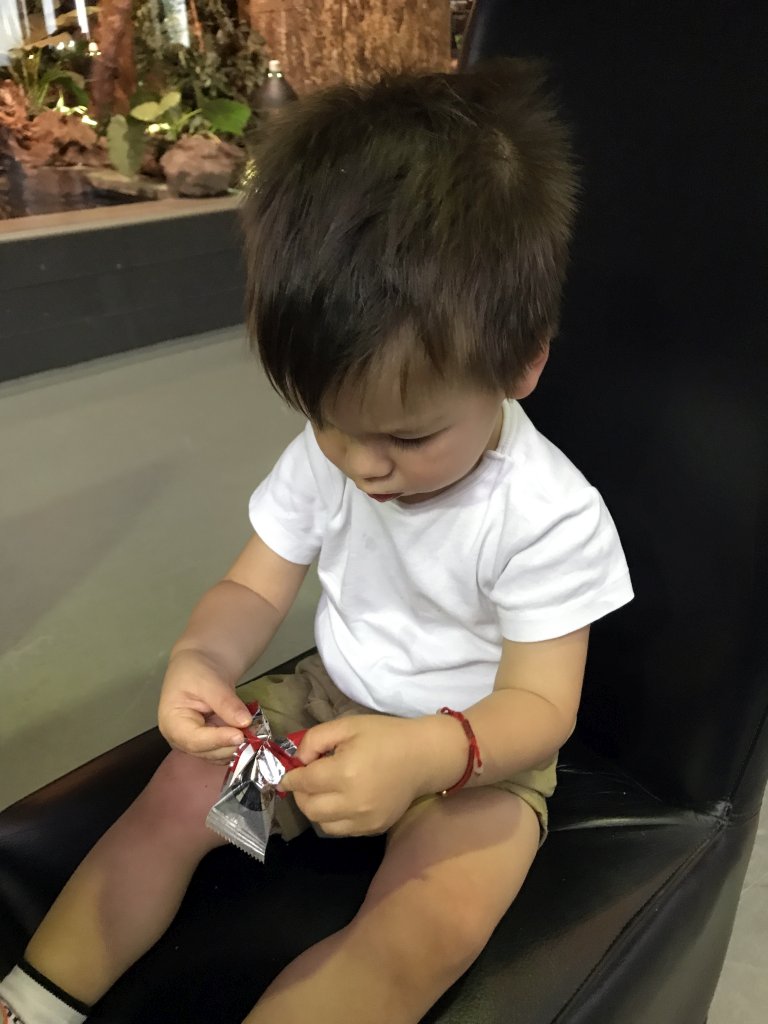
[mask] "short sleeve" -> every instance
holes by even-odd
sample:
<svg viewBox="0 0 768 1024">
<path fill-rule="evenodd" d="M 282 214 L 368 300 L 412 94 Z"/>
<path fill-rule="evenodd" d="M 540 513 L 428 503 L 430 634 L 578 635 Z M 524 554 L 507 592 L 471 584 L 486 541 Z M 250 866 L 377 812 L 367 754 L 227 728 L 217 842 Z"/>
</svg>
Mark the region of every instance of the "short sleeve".
<svg viewBox="0 0 768 1024">
<path fill-rule="evenodd" d="M 599 493 L 585 482 L 585 486 L 574 489 L 556 510 L 539 505 L 537 520 L 531 520 L 520 529 L 509 531 L 512 542 L 506 552 L 502 541 L 497 562 L 499 570 L 490 595 L 496 606 L 503 636 L 511 641 L 530 642 L 556 638 L 592 623 L 629 602 L 633 596 L 628 568 L 615 525 Z"/>
<path fill-rule="evenodd" d="M 319 555 L 335 492 L 339 490 L 341 474 L 324 456 L 318 446 L 310 424 L 285 450 L 271 472 L 253 493 L 249 503 L 249 518 L 254 529 L 266 544 L 281 557 L 298 564 L 311 564 Z"/>
</svg>

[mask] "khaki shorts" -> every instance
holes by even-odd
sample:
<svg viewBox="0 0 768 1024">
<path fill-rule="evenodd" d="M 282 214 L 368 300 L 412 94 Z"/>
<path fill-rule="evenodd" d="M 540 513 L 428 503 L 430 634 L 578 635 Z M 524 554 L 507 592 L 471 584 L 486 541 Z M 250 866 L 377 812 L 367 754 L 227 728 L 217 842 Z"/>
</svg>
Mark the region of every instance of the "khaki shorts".
<svg viewBox="0 0 768 1024">
<path fill-rule="evenodd" d="M 274 735 L 280 736 L 346 715 L 380 713 L 355 702 L 342 693 L 328 675 L 318 655 L 312 655 L 298 664 L 294 675 L 266 676 L 243 685 L 238 690 L 238 696 L 246 702 L 258 700 L 268 719 Z M 518 795 L 534 810 L 540 823 L 542 844 L 546 837 L 548 824 L 547 799 L 555 790 L 557 757 L 545 765 L 517 773 L 513 778 L 496 782 L 492 786 Z M 292 795 L 288 794 L 285 798 L 276 802 L 275 819 L 277 832 L 286 840 L 294 838 L 309 827 L 314 827 L 296 805 Z M 430 794 L 418 800 L 433 799 Z"/>
</svg>

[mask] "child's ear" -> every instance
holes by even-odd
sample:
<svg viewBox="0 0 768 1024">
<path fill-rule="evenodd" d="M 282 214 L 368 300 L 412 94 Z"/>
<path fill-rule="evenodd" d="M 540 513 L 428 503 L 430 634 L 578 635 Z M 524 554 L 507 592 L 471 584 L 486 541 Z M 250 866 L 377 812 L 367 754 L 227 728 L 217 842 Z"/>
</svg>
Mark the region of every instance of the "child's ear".
<svg viewBox="0 0 768 1024">
<path fill-rule="evenodd" d="M 516 399 L 523 399 L 532 394 L 547 363 L 550 351 L 550 342 L 547 338 L 538 356 L 530 363 L 522 377 L 515 383 L 508 393 L 508 397 Z"/>
</svg>

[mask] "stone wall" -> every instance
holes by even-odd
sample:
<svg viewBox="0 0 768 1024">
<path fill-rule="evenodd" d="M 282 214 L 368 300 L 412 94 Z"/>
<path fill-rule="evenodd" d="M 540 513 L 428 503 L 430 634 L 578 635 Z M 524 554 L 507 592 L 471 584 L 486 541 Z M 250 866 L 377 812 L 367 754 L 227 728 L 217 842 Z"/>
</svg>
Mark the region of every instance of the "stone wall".
<svg viewBox="0 0 768 1024">
<path fill-rule="evenodd" d="M 380 69 L 448 70 L 450 62 L 450 8 L 448 0 L 249 0 L 252 24 L 267 40 L 271 56 L 283 62 L 286 77 L 299 93 L 345 80 L 356 82 L 367 79 Z"/>
</svg>

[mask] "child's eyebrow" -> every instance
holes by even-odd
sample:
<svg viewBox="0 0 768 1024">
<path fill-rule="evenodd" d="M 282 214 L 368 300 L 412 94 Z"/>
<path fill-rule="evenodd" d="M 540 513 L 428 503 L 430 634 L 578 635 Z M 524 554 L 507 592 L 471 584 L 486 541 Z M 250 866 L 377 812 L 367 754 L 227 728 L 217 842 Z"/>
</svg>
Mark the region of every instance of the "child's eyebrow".
<svg viewBox="0 0 768 1024">
<path fill-rule="evenodd" d="M 438 432 L 447 427 L 450 417 L 445 411 L 433 411 L 430 415 L 429 411 L 420 418 L 414 417 L 399 424 L 395 421 L 395 425 L 390 426 L 387 430 L 382 430 L 381 433 L 399 436 L 411 435 L 416 436 L 424 436 Z"/>
<path fill-rule="evenodd" d="M 394 426 L 387 429 L 372 430 L 364 432 L 365 433 L 382 436 L 393 436 L 409 438 L 423 437 L 438 433 L 446 427 L 442 419 L 439 421 L 428 421 L 428 425 L 421 424 L 416 426 L 412 425 Z M 338 429 L 328 417 L 324 417 L 324 424 L 333 429 Z"/>
<path fill-rule="evenodd" d="M 412 427 L 395 428 L 382 432 L 389 436 L 417 437 L 426 436 L 439 432 L 439 428 L 416 428 Z"/>
</svg>

